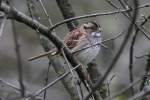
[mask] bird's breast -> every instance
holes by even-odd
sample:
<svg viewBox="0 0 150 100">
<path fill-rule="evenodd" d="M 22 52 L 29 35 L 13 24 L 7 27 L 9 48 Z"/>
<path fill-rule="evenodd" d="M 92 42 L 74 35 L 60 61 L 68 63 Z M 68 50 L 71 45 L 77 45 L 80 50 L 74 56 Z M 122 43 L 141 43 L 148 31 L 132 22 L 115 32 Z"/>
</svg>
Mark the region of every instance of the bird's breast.
<svg viewBox="0 0 150 100">
<path fill-rule="evenodd" d="M 90 48 L 86 48 L 86 49 L 79 52 L 78 55 L 76 55 L 77 58 L 81 63 L 86 64 L 90 63 L 93 59 L 95 59 L 98 54 L 100 50 L 100 45 L 93 45 L 98 43 L 101 41 L 91 41 L 93 42 L 89 43 L 90 44 L 84 47 L 88 47 Z"/>
</svg>

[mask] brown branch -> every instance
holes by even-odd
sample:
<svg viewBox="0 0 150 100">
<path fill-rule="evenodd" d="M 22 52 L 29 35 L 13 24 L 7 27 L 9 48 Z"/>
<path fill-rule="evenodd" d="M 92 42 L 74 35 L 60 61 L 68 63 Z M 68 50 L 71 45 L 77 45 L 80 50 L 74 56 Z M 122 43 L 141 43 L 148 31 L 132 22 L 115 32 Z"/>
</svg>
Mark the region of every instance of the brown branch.
<svg viewBox="0 0 150 100">
<path fill-rule="evenodd" d="M 62 14 L 65 20 L 66 19 L 67 19 L 75 17 L 75 14 L 71 5 L 68 0 L 56 0 L 56 2 L 58 6 L 59 7 Z M 79 22 L 78 24 L 77 20 L 71 20 L 65 23 L 67 23 L 67 26 L 70 31 L 74 29 L 74 28 L 78 26 Z"/>
</svg>

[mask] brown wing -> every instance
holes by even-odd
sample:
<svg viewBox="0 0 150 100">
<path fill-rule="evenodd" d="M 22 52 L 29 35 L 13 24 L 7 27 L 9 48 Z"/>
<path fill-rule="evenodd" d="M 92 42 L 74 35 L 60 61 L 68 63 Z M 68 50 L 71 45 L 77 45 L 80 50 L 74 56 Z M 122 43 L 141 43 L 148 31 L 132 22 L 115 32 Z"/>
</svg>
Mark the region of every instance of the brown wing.
<svg viewBox="0 0 150 100">
<path fill-rule="evenodd" d="M 75 29 L 69 33 L 67 33 L 69 34 L 65 37 L 64 42 L 68 48 L 72 49 L 73 48 L 77 46 L 78 42 L 79 39 L 80 41 L 80 37 L 81 39 L 84 33 L 80 30 L 82 29 L 78 28 L 76 29 Z"/>
</svg>

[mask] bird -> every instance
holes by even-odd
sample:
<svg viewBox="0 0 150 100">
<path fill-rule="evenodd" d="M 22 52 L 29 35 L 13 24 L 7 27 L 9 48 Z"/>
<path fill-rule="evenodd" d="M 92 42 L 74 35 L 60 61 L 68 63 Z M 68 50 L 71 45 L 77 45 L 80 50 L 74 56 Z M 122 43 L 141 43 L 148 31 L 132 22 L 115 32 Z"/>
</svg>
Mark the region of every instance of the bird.
<svg viewBox="0 0 150 100">
<path fill-rule="evenodd" d="M 102 33 L 100 25 L 93 21 L 89 21 L 87 22 L 86 22 L 82 24 L 81 25 L 70 32 L 64 37 L 64 41 L 63 39 L 65 45 L 71 50 L 73 54 L 77 59 L 80 62 L 85 65 L 89 63 L 94 59 L 95 59 L 99 52 L 101 48 L 100 46 L 101 38 L 101 33 Z M 40 55 L 29 58 L 28 60 L 31 61 L 38 58 L 49 55 L 54 55 L 58 54 L 57 49 L 52 49 L 54 50 L 51 50 L 43 54 L 40 54 Z"/>
<path fill-rule="evenodd" d="M 82 73 L 86 73 L 88 71 L 86 71 L 88 67 L 87 66 L 91 61 L 95 59 L 99 52 L 101 48 L 101 35 L 102 33 L 100 25 L 93 21 L 89 21 L 82 24 L 78 27 L 71 31 L 65 36 L 63 41 L 67 48 L 68 47 L 71 51 L 71 52 L 77 59 L 81 64 L 80 65 L 81 72 L 77 71 L 78 75 L 86 88 L 89 92 L 90 92 L 93 85 L 90 78 L 89 74 L 87 73 L 85 77 Z M 58 51 L 56 48 L 53 49 L 45 53 L 41 54 L 37 56 L 35 56 L 31 57 L 27 60 L 30 61 L 37 59 L 41 57 L 47 56 L 49 55 L 51 57 L 57 55 L 62 55 L 59 57 L 64 57 L 63 52 Z M 82 67 L 85 66 L 87 67 Z"/>
</svg>

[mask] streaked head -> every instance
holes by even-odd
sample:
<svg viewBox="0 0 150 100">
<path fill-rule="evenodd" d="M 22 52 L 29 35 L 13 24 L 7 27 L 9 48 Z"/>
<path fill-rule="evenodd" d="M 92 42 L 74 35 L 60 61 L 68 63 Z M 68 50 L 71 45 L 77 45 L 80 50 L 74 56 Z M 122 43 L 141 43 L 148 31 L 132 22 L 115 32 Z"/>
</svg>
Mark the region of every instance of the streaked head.
<svg viewBox="0 0 150 100">
<path fill-rule="evenodd" d="M 92 36 L 96 38 L 99 38 L 101 35 L 101 29 L 100 25 L 92 21 L 88 22 L 87 22 L 83 24 L 83 28 L 85 29 L 86 33 L 88 33 Z"/>
</svg>

